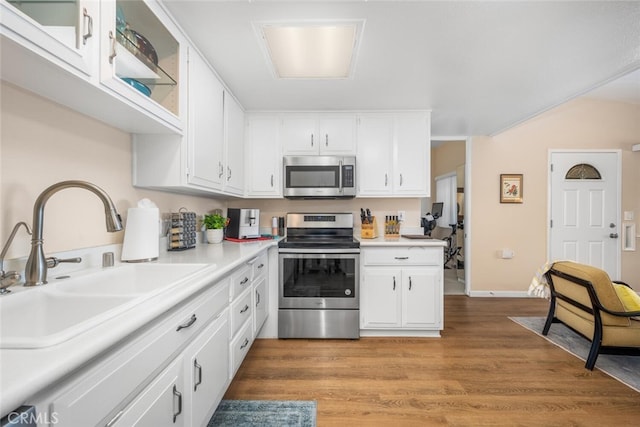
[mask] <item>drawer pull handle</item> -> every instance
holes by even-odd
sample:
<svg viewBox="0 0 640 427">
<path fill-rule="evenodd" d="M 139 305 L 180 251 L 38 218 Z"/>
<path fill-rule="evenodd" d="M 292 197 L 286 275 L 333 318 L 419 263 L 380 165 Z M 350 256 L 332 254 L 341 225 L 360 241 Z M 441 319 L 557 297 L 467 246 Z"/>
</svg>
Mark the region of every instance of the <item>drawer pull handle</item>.
<svg viewBox="0 0 640 427">
<path fill-rule="evenodd" d="M 394 259 L 399 260 L 406 260 L 410 258 L 407 256 L 403 256 L 405 257 L 394 257 Z"/>
<path fill-rule="evenodd" d="M 176 417 L 182 413 L 182 395 L 177 389 L 175 383 L 173 387 L 174 403 L 177 397 L 178 407 L 178 409 L 176 413 L 174 410 L 173 417 L 173 423 L 175 423 L 177 419 L 178 418 Z"/>
<path fill-rule="evenodd" d="M 194 369 L 194 374 L 197 373 L 197 380 L 198 381 L 194 380 L 194 392 L 197 391 L 198 386 L 202 383 L 202 367 L 199 363 L 198 365 L 197 359 L 194 359 L 194 365 L 195 371 Z"/>
<path fill-rule="evenodd" d="M 125 410 L 120 410 L 105 426 L 105 427 L 109 427 L 113 426 L 122 415 L 123 415 L 124 411 Z"/>
<path fill-rule="evenodd" d="M 262 263 L 256 268 L 261 269 L 264 267 L 264 264 Z"/>
<path fill-rule="evenodd" d="M 249 310 L 249 306 L 247 305 L 245 305 L 240 311 L 241 314 L 247 312 L 245 311 Z"/>
<path fill-rule="evenodd" d="M 412 279 L 410 275 L 409 277 L 409 290 L 413 289 L 412 288 Z"/>
<path fill-rule="evenodd" d="M 240 285 L 245 285 L 249 280 L 248 276 L 247 278 L 246 276 L 240 283 Z"/>
<path fill-rule="evenodd" d="M 247 339 L 246 337 L 243 343 L 240 348 L 241 350 L 245 348 L 249 343 L 248 337 Z"/>
<path fill-rule="evenodd" d="M 197 318 L 195 314 L 193 314 L 189 320 L 184 324 L 177 327 L 176 331 L 180 331 L 180 330 L 188 328 L 194 324 L 196 322 Z"/>
<path fill-rule="evenodd" d="M 394 275 L 393 277 L 393 288 L 394 292 L 396 288 L 396 279 Z"/>
</svg>

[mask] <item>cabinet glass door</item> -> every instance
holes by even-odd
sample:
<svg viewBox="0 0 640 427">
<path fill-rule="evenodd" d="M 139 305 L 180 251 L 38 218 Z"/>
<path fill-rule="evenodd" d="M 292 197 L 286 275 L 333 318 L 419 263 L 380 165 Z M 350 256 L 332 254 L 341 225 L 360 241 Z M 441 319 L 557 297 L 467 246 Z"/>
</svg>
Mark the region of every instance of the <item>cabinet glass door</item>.
<svg viewBox="0 0 640 427">
<path fill-rule="evenodd" d="M 16 8 L 39 24 L 49 33 L 55 38 L 72 48 L 79 48 L 92 31 L 93 19 L 83 13 L 82 6 L 78 0 L 8 0 L 9 4 Z M 82 20 L 86 20 L 85 24 Z"/>
<path fill-rule="evenodd" d="M 109 62 L 112 66 L 116 77 L 120 78 L 123 82 L 156 102 L 175 115 L 179 115 L 178 77 L 180 58 L 179 43 L 165 26 L 143 1 L 116 1 L 115 21 L 109 32 L 111 46 L 109 56 Z"/>
</svg>

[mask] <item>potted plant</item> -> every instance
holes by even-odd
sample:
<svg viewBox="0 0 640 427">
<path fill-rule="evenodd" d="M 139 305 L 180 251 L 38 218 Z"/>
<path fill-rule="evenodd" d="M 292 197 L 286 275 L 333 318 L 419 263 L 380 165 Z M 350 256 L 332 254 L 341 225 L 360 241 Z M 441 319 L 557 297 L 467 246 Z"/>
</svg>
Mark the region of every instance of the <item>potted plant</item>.
<svg viewBox="0 0 640 427">
<path fill-rule="evenodd" d="M 216 214 L 205 214 L 203 219 L 203 223 L 206 229 L 206 235 L 208 243 L 218 243 L 222 242 L 223 238 L 223 230 L 227 223 L 227 218 L 219 214 L 215 213 Z"/>
</svg>

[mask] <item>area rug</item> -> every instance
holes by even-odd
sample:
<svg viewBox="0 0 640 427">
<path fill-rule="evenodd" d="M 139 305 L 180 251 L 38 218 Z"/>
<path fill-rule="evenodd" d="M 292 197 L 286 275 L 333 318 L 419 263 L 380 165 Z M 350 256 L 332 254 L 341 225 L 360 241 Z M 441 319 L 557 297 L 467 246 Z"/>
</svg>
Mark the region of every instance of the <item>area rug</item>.
<svg viewBox="0 0 640 427">
<path fill-rule="evenodd" d="M 289 426 L 316 427 L 316 401 L 280 401 L 258 400 L 222 400 L 209 422 L 207 427 L 230 426 L 238 427 L 245 426 L 253 426 L 276 427 Z"/>
<path fill-rule="evenodd" d="M 542 331 L 546 320 L 544 317 L 510 317 L 510 319 L 584 361 L 586 361 L 590 348 L 591 343 L 585 338 L 573 331 L 563 324 L 559 323 L 552 324 L 547 336 L 542 335 Z M 600 370 L 637 391 L 640 392 L 640 356 L 633 356 L 600 354 L 597 359 L 595 368 Z"/>
</svg>

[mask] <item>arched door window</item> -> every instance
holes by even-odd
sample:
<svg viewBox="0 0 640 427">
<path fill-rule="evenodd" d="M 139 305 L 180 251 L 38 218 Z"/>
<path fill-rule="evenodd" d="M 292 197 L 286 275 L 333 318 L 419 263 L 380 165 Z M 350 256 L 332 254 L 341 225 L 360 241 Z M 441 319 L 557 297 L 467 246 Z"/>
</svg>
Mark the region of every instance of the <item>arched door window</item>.
<svg viewBox="0 0 640 427">
<path fill-rule="evenodd" d="M 598 180 L 602 179 L 599 171 L 593 166 L 589 164 L 584 163 L 575 165 L 569 169 L 564 178 L 570 180 L 574 180 L 593 179 Z"/>
</svg>

